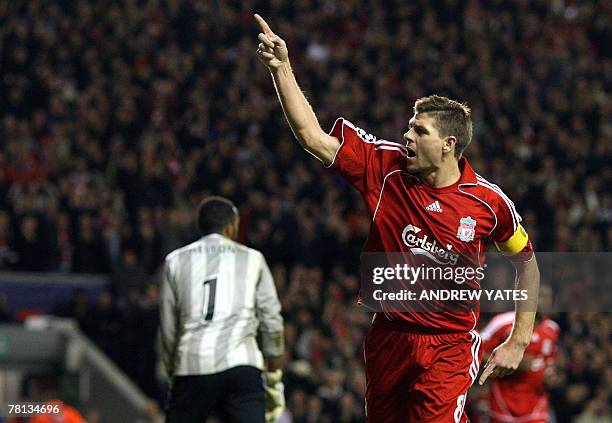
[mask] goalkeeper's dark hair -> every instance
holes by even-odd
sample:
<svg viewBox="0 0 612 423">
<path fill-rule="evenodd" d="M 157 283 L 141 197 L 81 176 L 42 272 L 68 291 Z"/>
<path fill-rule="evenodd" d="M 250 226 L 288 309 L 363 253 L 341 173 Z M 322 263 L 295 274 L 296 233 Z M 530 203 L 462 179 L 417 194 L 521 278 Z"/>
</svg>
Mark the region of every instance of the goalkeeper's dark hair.
<svg viewBox="0 0 612 423">
<path fill-rule="evenodd" d="M 198 207 L 198 216 L 197 225 L 200 232 L 203 235 L 214 233 L 221 233 L 226 227 L 234 222 L 239 215 L 238 210 L 232 201 L 223 197 L 217 196 L 211 196 L 202 200 Z"/>
<path fill-rule="evenodd" d="M 472 124 L 471 111 L 467 104 L 461 103 L 442 96 L 433 95 L 419 99 L 415 103 L 414 108 L 415 114 L 424 113 L 431 114 L 435 121 L 434 126 L 438 131 L 441 138 L 452 136 L 456 137 L 455 156 L 459 158 L 472 139 Z"/>
</svg>

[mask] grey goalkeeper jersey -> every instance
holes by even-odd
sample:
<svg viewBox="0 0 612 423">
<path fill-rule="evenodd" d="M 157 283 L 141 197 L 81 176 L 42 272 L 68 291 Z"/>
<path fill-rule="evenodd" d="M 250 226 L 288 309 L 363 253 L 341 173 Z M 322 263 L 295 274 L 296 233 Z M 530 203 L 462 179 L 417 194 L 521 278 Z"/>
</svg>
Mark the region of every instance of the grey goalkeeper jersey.
<svg viewBox="0 0 612 423">
<path fill-rule="evenodd" d="M 284 351 L 283 320 L 280 313 L 281 308 L 272 276 L 264 257 L 259 251 L 247 247 L 218 234 L 210 234 L 193 243 L 172 252 L 166 257 L 161 288 L 160 312 L 161 358 L 169 376 L 213 374 L 241 365 L 250 365 L 264 370 L 263 356 L 280 356 Z M 258 328 L 261 333 L 262 351 L 258 346 L 256 339 Z"/>
</svg>

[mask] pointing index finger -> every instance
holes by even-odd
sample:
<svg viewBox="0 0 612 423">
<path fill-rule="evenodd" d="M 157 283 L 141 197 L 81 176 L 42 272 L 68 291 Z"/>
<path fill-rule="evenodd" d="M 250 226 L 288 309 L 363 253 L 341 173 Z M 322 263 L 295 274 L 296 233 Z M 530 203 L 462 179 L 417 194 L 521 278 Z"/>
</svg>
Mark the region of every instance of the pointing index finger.
<svg viewBox="0 0 612 423">
<path fill-rule="evenodd" d="M 267 23 L 259 14 L 255 14 L 254 16 L 261 28 L 264 33 L 264 34 L 269 35 L 273 34 L 273 32 Z"/>
<path fill-rule="evenodd" d="M 497 367 L 492 363 L 488 363 L 486 367 L 478 381 L 479 385 L 482 385 L 495 369 Z"/>
</svg>

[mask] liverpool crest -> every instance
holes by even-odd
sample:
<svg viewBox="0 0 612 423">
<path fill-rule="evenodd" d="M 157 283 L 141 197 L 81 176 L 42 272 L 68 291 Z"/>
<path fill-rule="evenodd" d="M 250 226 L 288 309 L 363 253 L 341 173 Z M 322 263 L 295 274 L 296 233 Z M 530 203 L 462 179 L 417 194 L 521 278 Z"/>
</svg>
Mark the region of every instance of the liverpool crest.
<svg viewBox="0 0 612 423">
<path fill-rule="evenodd" d="M 468 217 L 464 217 L 460 219 L 460 224 L 457 233 L 457 237 L 464 242 L 468 242 L 474 240 L 475 230 L 476 224 L 476 220 L 475 220 L 469 216 Z"/>
</svg>

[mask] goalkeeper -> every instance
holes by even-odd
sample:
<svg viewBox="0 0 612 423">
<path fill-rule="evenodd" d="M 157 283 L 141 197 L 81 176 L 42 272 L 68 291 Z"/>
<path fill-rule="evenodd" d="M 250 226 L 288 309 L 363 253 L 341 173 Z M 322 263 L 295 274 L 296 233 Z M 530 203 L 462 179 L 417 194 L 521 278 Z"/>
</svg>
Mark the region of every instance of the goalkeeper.
<svg viewBox="0 0 612 423">
<path fill-rule="evenodd" d="M 198 226 L 202 236 L 198 241 L 173 251 L 166 258 L 161 288 L 160 317 L 161 358 L 169 378 L 171 386 L 167 410 L 167 423 L 202 423 L 216 409 L 226 423 L 256 423 L 273 422 L 280 416 L 284 407 L 281 360 L 284 349 L 283 320 L 280 313 L 281 308 L 272 276 L 265 259 L 261 253 L 234 241 L 238 233 L 239 219 L 238 210 L 231 201 L 221 197 L 209 197 L 200 204 L 198 214 Z M 256 340 L 258 329 L 261 335 L 261 351 Z"/>
</svg>

